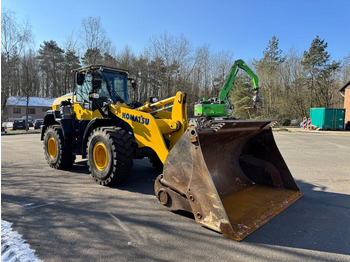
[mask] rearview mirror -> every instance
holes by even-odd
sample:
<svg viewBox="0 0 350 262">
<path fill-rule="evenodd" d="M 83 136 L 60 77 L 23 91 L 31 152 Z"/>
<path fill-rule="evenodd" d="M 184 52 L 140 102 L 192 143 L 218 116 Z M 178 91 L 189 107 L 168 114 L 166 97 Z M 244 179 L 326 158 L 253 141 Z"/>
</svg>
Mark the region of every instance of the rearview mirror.
<svg viewBox="0 0 350 262">
<path fill-rule="evenodd" d="M 134 90 L 135 90 L 137 86 L 136 81 L 136 80 L 132 78 L 128 78 L 129 82 L 130 80 L 131 86 L 133 89 Z"/>
</svg>

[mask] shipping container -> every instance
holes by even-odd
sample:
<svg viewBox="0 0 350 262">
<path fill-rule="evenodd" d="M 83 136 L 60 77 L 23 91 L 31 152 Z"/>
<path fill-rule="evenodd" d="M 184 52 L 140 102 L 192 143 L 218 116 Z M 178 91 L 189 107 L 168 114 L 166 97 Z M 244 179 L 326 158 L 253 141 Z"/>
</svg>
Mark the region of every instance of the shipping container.
<svg viewBox="0 0 350 262">
<path fill-rule="evenodd" d="M 329 108 L 311 108 L 310 111 L 311 124 L 324 130 L 344 130 L 345 109 Z"/>
</svg>

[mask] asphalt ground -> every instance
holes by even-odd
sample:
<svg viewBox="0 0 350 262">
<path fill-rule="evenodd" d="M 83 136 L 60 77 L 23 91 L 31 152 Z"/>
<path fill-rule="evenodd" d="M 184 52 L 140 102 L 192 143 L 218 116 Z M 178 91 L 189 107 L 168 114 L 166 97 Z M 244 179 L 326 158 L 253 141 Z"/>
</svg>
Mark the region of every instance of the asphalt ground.
<svg viewBox="0 0 350 262">
<path fill-rule="evenodd" d="M 39 258 L 45 261 L 288 261 L 350 261 L 350 132 L 274 132 L 278 146 L 293 176 L 304 195 L 301 199 L 242 241 L 238 242 L 228 239 L 217 233 L 196 224 L 192 217 L 171 212 L 158 203 L 153 191 L 153 183 L 158 174 L 146 160 L 135 160 L 132 173 L 124 185 L 118 188 L 103 187 L 95 183 L 90 176 L 85 160 L 78 158 L 76 164 L 68 171 L 56 170 L 49 167 L 45 160 L 39 134 L 1 135 L 1 218 L 13 223 L 13 229 L 19 232 L 35 251 Z"/>
</svg>

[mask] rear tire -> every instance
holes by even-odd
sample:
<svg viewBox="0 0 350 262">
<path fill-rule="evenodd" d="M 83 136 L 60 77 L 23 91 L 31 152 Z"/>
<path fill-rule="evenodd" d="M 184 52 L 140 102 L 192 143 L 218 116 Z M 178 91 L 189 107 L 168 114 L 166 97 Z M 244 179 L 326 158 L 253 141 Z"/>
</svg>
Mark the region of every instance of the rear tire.
<svg viewBox="0 0 350 262">
<path fill-rule="evenodd" d="M 68 168 L 72 166 L 74 162 L 76 157 L 72 154 L 72 150 L 70 145 L 64 145 L 64 138 L 61 126 L 56 125 L 54 126 L 49 126 L 46 130 L 44 137 L 44 151 L 46 159 L 49 165 L 54 168 L 59 169 L 64 169 Z"/>
<path fill-rule="evenodd" d="M 120 185 L 126 179 L 130 172 L 133 165 L 134 145 L 132 138 L 126 131 L 118 127 L 102 127 L 94 130 L 89 137 L 87 147 L 88 166 L 92 176 L 96 182 L 104 186 Z"/>
</svg>

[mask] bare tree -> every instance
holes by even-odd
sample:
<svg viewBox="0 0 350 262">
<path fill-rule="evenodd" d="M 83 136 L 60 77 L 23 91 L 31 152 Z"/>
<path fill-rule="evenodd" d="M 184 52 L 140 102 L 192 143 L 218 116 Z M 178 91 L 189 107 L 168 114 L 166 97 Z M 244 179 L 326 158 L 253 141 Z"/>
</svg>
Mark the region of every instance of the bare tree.
<svg viewBox="0 0 350 262">
<path fill-rule="evenodd" d="M 118 62 L 118 67 L 129 70 L 131 70 L 133 66 L 133 64 L 136 59 L 136 57 L 130 46 L 125 46 L 118 54 L 116 58 L 116 59 Z"/>
<path fill-rule="evenodd" d="M 81 45 L 83 49 L 85 61 L 91 61 L 95 64 L 101 61 L 96 59 L 103 59 L 102 55 L 97 57 L 96 54 L 96 50 L 98 50 L 100 55 L 110 51 L 111 47 L 111 42 L 102 26 L 100 17 L 91 17 L 91 16 L 82 20 L 81 41 Z M 94 57 L 89 57 L 91 55 Z"/>
<path fill-rule="evenodd" d="M 277 106 L 280 113 L 283 117 L 293 119 L 295 118 L 300 119 L 308 114 L 308 109 L 309 93 L 307 87 L 307 83 L 306 74 L 301 64 L 302 58 L 298 51 L 294 48 L 291 48 L 286 54 L 284 62 L 280 66 L 280 73 L 282 81 L 280 88 L 282 89 L 283 94 L 279 97 Z"/>
<path fill-rule="evenodd" d="M 232 53 L 228 51 L 222 51 L 213 55 L 211 60 L 212 62 L 213 69 L 212 70 L 212 88 L 210 94 L 212 96 L 218 96 L 219 93 L 224 83 L 226 78 L 230 72 L 233 64 L 234 62 Z"/>
<path fill-rule="evenodd" d="M 154 36 L 150 38 L 149 44 L 147 48 L 147 52 L 153 62 L 154 66 L 157 70 L 155 75 L 162 76 L 160 80 L 161 84 L 161 97 L 167 97 L 173 95 L 176 91 L 180 89 L 180 83 L 187 79 L 188 80 L 190 76 L 191 62 L 193 58 L 191 45 L 184 35 L 175 36 L 169 35 L 165 32 L 158 37 Z"/>
<path fill-rule="evenodd" d="M 28 52 L 25 52 L 21 60 L 21 88 L 22 96 L 24 96 L 26 100 L 26 109 L 25 113 L 26 121 L 26 131 L 30 130 L 29 129 L 28 121 L 29 107 L 28 109 L 30 97 L 34 96 L 36 93 L 39 87 L 39 78 L 38 74 L 39 68 L 37 64 L 36 56 L 33 50 L 29 50 Z"/>
<path fill-rule="evenodd" d="M 344 58 L 342 66 L 342 83 L 343 85 L 349 81 L 350 79 L 350 53 L 345 57 Z"/>
<path fill-rule="evenodd" d="M 211 84 L 210 81 L 210 75 L 211 63 L 210 58 L 211 60 L 209 49 L 209 45 L 205 45 L 197 49 L 195 55 L 194 66 L 192 72 L 192 76 L 193 86 L 194 90 L 197 95 L 199 94 L 199 90 L 203 88 L 204 90 L 204 97 L 207 97 L 209 94 L 209 89 Z M 198 99 L 200 97 L 197 97 L 197 101 Z"/>
<path fill-rule="evenodd" d="M 10 11 L 6 9 L 2 9 L 1 20 L 1 89 L 1 109 L 2 114 L 3 114 L 7 99 L 13 93 L 18 91 L 19 86 L 15 86 L 16 80 L 16 72 L 18 72 L 18 68 L 21 56 L 26 47 L 27 44 L 31 43 L 32 39 L 31 27 L 28 20 L 20 24 L 16 22 L 14 14 Z"/>
<path fill-rule="evenodd" d="M 65 51 L 66 52 L 73 52 L 79 55 L 79 41 L 78 34 L 74 31 L 76 30 L 71 30 L 73 31 L 69 34 L 71 35 L 66 36 L 65 40 L 63 44 L 63 48 Z"/>
</svg>

